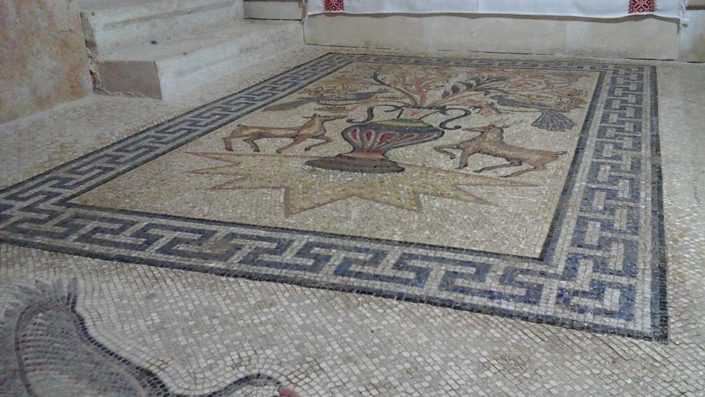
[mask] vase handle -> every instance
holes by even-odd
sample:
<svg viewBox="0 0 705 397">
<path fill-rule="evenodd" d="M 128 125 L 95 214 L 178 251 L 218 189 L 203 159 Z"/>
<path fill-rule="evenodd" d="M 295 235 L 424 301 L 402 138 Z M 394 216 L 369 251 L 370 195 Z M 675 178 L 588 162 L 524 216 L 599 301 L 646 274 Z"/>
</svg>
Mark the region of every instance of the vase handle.
<svg viewBox="0 0 705 397">
<path fill-rule="evenodd" d="M 439 126 L 441 129 L 448 130 L 456 130 L 462 128 L 462 126 L 458 125 L 451 127 L 448 126 L 448 123 L 455 121 L 468 116 L 472 114 L 472 109 L 456 108 L 446 108 L 439 111 L 439 113 L 443 115 L 448 116 L 450 111 L 458 110 L 463 112 L 463 114 L 451 118 L 440 123 Z"/>
<path fill-rule="evenodd" d="M 374 105 L 367 108 L 366 115 L 366 119 L 359 121 L 357 121 L 351 118 L 346 120 L 346 122 L 354 124 L 360 124 L 369 122 L 373 120 L 375 116 L 373 111 L 378 107 L 388 107 L 392 109 L 384 111 L 387 112 L 400 111 L 399 116 L 403 110 L 402 106 L 387 104 L 380 104 L 378 105 Z"/>
</svg>

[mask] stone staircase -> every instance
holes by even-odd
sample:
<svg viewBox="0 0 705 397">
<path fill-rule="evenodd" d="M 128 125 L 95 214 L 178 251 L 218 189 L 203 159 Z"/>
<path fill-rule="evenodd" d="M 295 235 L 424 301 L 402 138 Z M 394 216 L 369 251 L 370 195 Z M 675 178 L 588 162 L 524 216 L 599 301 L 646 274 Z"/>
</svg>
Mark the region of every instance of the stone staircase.
<svg viewBox="0 0 705 397">
<path fill-rule="evenodd" d="M 303 45 L 301 24 L 296 21 L 253 21 L 243 19 L 243 0 L 80 0 L 79 4 L 86 41 L 92 59 L 96 87 L 111 92 L 133 94 L 165 99 L 181 95 L 201 85 L 234 73 L 239 69 L 274 57 L 280 53 Z"/>
</svg>

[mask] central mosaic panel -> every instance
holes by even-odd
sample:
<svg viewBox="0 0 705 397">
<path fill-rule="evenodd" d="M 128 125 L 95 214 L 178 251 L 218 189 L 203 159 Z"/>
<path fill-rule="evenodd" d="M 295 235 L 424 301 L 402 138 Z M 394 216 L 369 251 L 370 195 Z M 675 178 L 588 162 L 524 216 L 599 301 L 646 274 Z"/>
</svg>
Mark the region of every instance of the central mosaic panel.
<svg viewBox="0 0 705 397">
<path fill-rule="evenodd" d="M 598 78 L 596 73 L 368 63 L 355 62 L 296 92 L 75 199 L 76 203 L 223 221 L 306 230 L 462 248 L 538 258 L 543 248 Z"/>
<path fill-rule="evenodd" d="M 416 57 L 331 53 L 246 89 L 162 123 L 40 175 L 0 191 L 0 242 L 123 262 L 379 296 L 589 330 L 650 339 L 667 338 L 666 271 L 663 235 L 655 68 L 637 65 Z"/>
</svg>

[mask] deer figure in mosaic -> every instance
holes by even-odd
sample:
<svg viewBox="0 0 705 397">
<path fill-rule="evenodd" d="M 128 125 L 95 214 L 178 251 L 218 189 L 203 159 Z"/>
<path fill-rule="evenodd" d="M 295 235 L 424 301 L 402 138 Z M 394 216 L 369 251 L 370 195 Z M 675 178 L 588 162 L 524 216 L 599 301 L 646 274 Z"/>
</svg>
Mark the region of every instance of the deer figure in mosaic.
<svg viewBox="0 0 705 397">
<path fill-rule="evenodd" d="M 311 117 L 304 117 L 308 120 L 302 125 L 290 127 L 266 127 L 258 126 L 238 125 L 227 137 L 223 138 L 224 146 L 227 151 L 233 151 L 232 141 L 236 139 L 242 139 L 252 148 L 254 152 L 260 152 L 260 148 L 255 141 L 265 138 L 290 138 L 292 142 L 280 148 L 275 151 L 280 154 L 287 150 L 308 140 L 313 139 L 322 141 L 306 147 L 305 151 L 311 150 L 312 148 L 330 143 L 333 139 L 327 136 L 326 123 L 331 121 L 345 118 L 347 116 L 341 115 L 327 115 L 313 114 Z"/>
<path fill-rule="evenodd" d="M 456 144 L 435 146 L 434 150 L 447 155 L 452 159 L 456 159 L 456 155 L 448 150 L 457 150 L 461 151 L 458 169 L 463 169 L 467 167 L 471 156 L 475 154 L 482 154 L 505 159 L 509 163 L 484 167 L 474 171 L 479 173 L 496 169 L 521 166 L 527 164 L 533 168 L 516 171 L 504 177 L 516 177 L 529 172 L 547 170 L 546 165 L 559 159 L 560 156 L 567 153 L 563 151 L 551 151 L 526 148 L 506 143 L 504 139 L 504 129 L 508 128 L 508 125 L 500 125 L 490 124 L 485 126 L 472 128 L 464 128 L 463 131 L 474 132 L 481 134 Z"/>
</svg>

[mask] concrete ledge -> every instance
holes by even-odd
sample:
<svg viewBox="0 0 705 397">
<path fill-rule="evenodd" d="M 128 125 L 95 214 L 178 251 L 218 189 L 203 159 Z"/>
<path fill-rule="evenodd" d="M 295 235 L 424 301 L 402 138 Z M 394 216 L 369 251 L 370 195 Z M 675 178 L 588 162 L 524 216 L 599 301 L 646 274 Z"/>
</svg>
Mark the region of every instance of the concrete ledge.
<svg viewBox="0 0 705 397">
<path fill-rule="evenodd" d="M 249 0 L 244 2 L 244 14 L 245 18 L 262 19 L 300 20 L 302 17 L 302 10 L 298 0 L 278 0 L 256 1 Z"/>
<path fill-rule="evenodd" d="M 705 62 L 705 6 L 699 9 L 687 9 L 686 14 L 689 23 L 682 28 L 680 36 L 680 54 L 679 59 L 686 61 Z"/>
<path fill-rule="evenodd" d="M 148 44 L 153 41 L 160 42 L 174 38 L 191 36 L 211 26 L 228 25 L 236 20 L 236 0 L 193 0 L 185 1 L 163 0 L 102 0 L 82 3 L 81 16 L 88 47 L 97 57 L 103 57 L 122 48 Z"/>
<path fill-rule="evenodd" d="M 221 28 L 192 37 L 173 40 L 156 45 L 144 45 L 123 49 L 97 61 L 98 77 L 100 88 L 110 91 L 137 94 L 160 99 L 170 100 L 191 90 L 256 62 L 271 58 L 284 51 L 301 45 L 301 28 L 299 22 L 289 21 L 243 21 L 226 29 Z"/>
<path fill-rule="evenodd" d="M 351 15 L 318 15 L 307 18 L 305 25 L 305 42 L 309 44 L 420 50 L 453 50 L 548 54 L 560 54 L 586 56 L 624 58 L 677 59 L 679 55 L 679 24 L 675 21 L 651 17 L 641 17 L 613 20 L 568 19 L 564 18 L 500 16 L 432 15 L 355 16 Z"/>
</svg>

